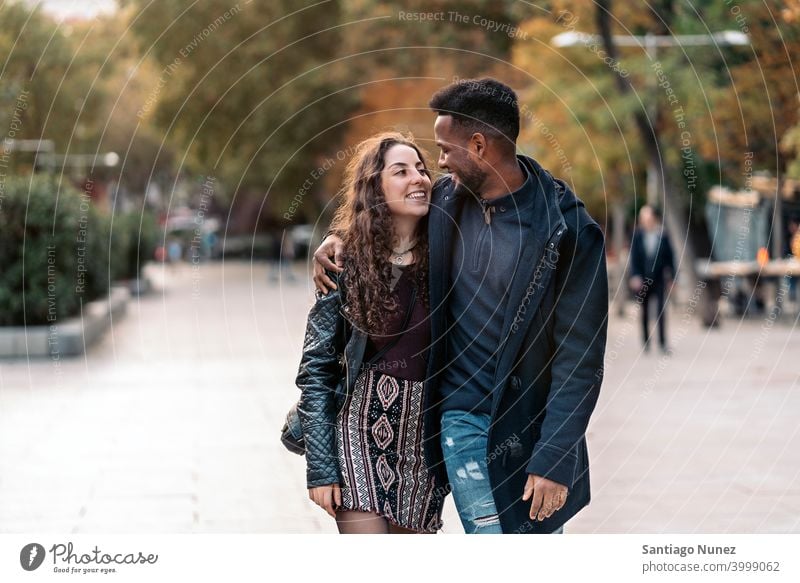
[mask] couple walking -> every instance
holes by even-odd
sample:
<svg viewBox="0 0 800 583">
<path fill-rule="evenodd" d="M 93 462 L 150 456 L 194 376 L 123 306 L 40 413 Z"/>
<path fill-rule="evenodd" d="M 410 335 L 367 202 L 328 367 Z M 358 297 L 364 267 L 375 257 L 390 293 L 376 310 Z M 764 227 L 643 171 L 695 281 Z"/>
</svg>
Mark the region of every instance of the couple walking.
<svg viewBox="0 0 800 583">
<path fill-rule="evenodd" d="M 411 138 L 388 132 L 362 142 L 347 170 L 341 203 L 329 234 L 315 254 L 316 303 L 310 311 L 297 383 L 302 392 L 298 408 L 307 451 L 307 484 L 310 498 L 334 517 L 341 533 L 435 533 L 440 527 L 444 496 L 451 491 L 466 533 L 555 533 L 590 500 L 589 469 L 585 432 L 602 384 L 608 297 L 603 233 L 571 190 L 532 159 L 515 152 L 520 123 L 516 93 L 495 79 L 462 80 L 440 90 L 431 98 L 439 167 L 448 173 L 434 183 L 423 153 Z"/>
</svg>

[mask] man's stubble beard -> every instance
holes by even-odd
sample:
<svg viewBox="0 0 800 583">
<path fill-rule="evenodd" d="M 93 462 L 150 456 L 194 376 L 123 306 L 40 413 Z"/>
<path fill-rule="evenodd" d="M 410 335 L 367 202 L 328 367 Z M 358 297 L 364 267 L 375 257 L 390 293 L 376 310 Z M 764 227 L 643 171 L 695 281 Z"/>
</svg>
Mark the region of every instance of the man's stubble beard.
<svg viewBox="0 0 800 583">
<path fill-rule="evenodd" d="M 469 194 L 475 197 L 479 197 L 483 184 L 485 183 L 486 175 L 478 166 L 473 164 L 467 169 L 461 172 L 457 175 L 456 186 L 454 194 L 459 195 Z"/>
</svg>

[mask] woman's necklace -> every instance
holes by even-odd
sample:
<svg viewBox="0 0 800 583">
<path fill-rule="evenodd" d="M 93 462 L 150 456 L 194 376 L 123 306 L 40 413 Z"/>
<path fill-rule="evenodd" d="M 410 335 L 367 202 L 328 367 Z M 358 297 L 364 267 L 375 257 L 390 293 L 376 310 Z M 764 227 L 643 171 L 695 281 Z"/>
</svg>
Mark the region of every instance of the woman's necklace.
<svg viewBox="0 0 800 583">
<path fill-rule="evenodd" d="M 416 245 L 416 240 L 411 246 L 406 249 L 402 251 L 392 250 L 392 254 L 391 258 L 392 262 L 398 265 L 402 265 L 404 258 L 406 254 L 413 250 Z"/>
</svg>

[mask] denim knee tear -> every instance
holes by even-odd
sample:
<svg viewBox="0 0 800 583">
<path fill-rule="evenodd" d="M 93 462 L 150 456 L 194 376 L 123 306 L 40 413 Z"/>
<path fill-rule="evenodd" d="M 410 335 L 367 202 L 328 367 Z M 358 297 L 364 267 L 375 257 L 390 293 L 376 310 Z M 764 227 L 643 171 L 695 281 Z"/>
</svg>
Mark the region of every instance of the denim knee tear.
<svg viewBox="0 0 800 583">
<path fill-rule="evenodd" d="M 470 478 L 477 480 L 483 480 L 484 476 L 482 472 L 478 463 L 474 461 L 470 461 L 465 464 L 465 468 Z"/>
<path fill-rule="evenodd" d="M 473 524 L 477 527 L 483 527 L 495 525 L 500 524 L 499 518 L 499 514 L 493 514 L 488 516 L 478 517 L 472 520 Z"/>
<path fill-rule="evenodd" d="M 472 461 L 467 463 L 464 468 L 459 468 L 456 470 L 456 474 L 459 479 L 466 480 L 468 477 L 474 480 L 484 480 L 484 476 L 480 469 L 480 466 L 476 462 Z"/>
<path fill-rule="evenodd" d="M 468 461 L 465 466 L 456 470 L 456 476 L 463 481 L 469 478 L 476 480 L 481 480 L 485 479 L 478 463 L 474 461 Z M 448 437 L 446 439 L 446 445 L 451 446 L 453 445 L 452 438 Z"/>
</svg>

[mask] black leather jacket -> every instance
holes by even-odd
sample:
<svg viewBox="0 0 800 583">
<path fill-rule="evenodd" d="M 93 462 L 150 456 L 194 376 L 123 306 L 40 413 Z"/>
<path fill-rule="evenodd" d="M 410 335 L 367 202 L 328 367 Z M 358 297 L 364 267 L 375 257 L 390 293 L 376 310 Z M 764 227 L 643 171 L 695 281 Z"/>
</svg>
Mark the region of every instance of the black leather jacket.
<svg viewBox="0 0 800 583">
<path fill-rule="evenodd" d="M 364 333 L 352 329 L 341 310 L 345 295 L 342 279 L 331 273 L 327 273 L 337 284 L 338 289 L 323 295 L 318 292 L 316 301 L 309 313 L 301 361 L 295 385 L 302 391 L 298 409 L 306 446 L 307 474 L 307 486 L 312 487 L 340 482 L 336 447 L 335 420 L 347 393 L 353 387 L 363 360 L 367 337 Z"/>
</svg>

